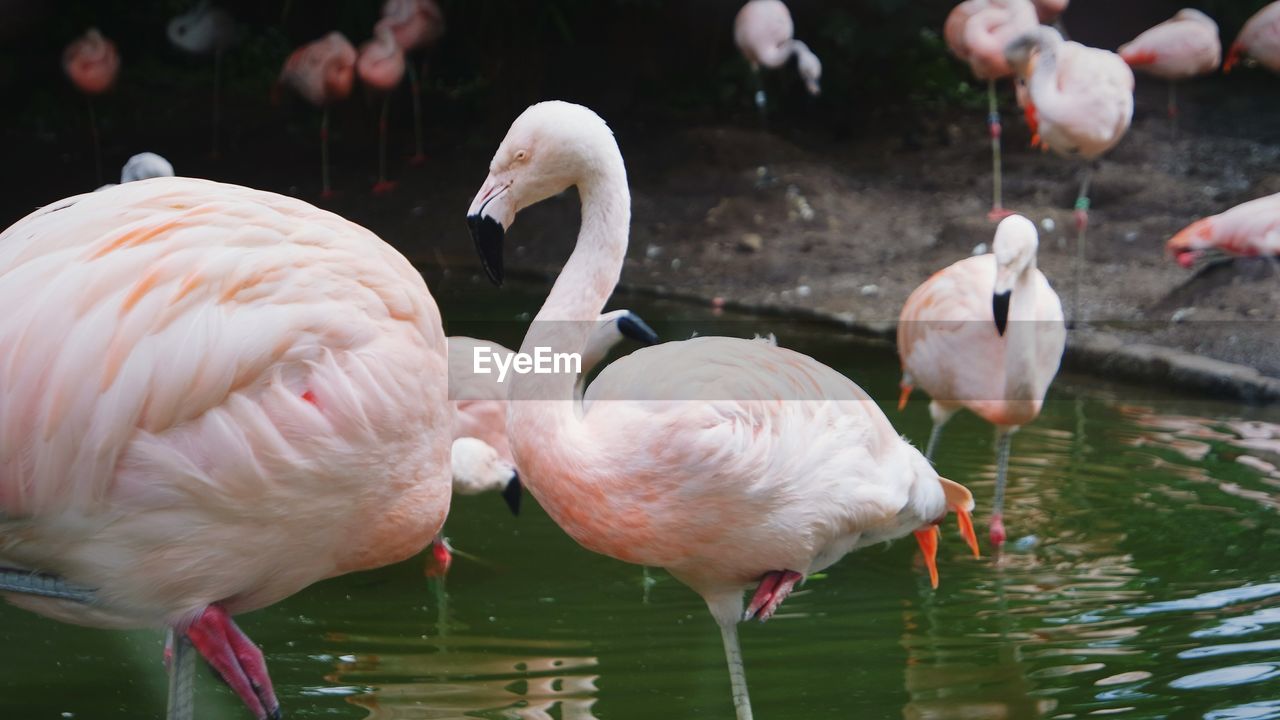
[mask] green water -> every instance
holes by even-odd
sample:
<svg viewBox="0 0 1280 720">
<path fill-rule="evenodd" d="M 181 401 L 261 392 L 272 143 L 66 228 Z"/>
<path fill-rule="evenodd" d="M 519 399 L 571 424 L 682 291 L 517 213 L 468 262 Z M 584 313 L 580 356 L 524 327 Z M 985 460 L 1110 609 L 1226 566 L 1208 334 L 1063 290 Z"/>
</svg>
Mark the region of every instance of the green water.
<svg viewBox="0 0 1280 720">
<path fill-rule="evenodd" d="M 913 541 L 853 554 L 795 594 L 769 624 L 743 626 L 741 641 L 758 718 L 1064 718 L 1111 714 L 1134 718 L 1280 719 L 1280 472 L 1254 460 L 1280 464 L 1280 440 L 1244 440 L 1280 429 L 1241 421 L 1280 421 L 1274 412 L 1174 397 L 1147 389 L 1061 376 L 1039 421 L 1016 435 L 1007 508 L 1010 549 L 999 562 L 969 557 L 950 522 L 940 552 L 941 588 L 931 591 Z M 519 520 L 511 517 L 497 496 L 457 498 L 446 530 L 459 550 L 444 598 L 423 576 L 423 559 L 319 584 L 281 604 L 241 618 L 242 627 L 264 647 L 287 718 L 732 718 L 732 707 L 718 632 L 698 597 L 658 570 L 647 585 L 640 568 L 588 553 L 566 537 L 529 499 Z M 159 632 L 108 632 L 66 626 L 6 606 L 0 609 L 0 718 L 156 718 L 164 715 L 165 683 Z M 712 316 L 708 310 L 629 296 L 614 303 L 639 311 L 663 335 L 768 333 L 849 375 L 888 407 L 897 399 L 897 361 L 892 353 L 830 330 L 772 318 Z M 995 478 L 991 429 L 969 415 L 950 424 L 937 457 L 942 472 L 974 489 L 985 549 L 985 508 Z M 453 334 L 482 333 L 493 327 L 459 317 L 516 319 L 537 306 L 529 289 L 497 290 L 457 279 L 435 287 Z M 247 718 L 234 696 L 202 670 L 197 698 L 201 718 Z M 903 414 L 889 413 L 900 431 L 921 444 L 929 432 L 925 402 L 919 396 Z"/>
</svg>

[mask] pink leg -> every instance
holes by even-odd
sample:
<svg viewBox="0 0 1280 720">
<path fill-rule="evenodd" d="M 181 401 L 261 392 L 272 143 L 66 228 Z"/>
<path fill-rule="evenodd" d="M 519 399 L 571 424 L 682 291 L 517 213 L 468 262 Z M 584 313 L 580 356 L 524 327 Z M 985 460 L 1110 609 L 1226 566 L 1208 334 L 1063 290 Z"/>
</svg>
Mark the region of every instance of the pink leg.
<svg viewBox="0 0 1280 720">
<path fill-rule="evenodd" d="M 791 593 L 796 583 L 803 579 L 802 575 L 792 570 L 767 572 L 763 577 L 744 615 L 744 621 L 756 618 L 763 622 L 772 617 L 780 605 Z"/>
<path fill-rule="evenodd" d="M 438 534 L 431 545 L 430 556 L 425 571 L 426 578 L 443 577 L 447 574 L 452 562 L 452 555 L 446 538 Z"/>
<path fill-rule="evenodd" d="M 187 630 L 188 638 L 213 669 L 234 691 L 258 720 L 279 719 L 281 715 L 279 703 L 273 689 L 262 652 L 235 624 L 223 608 L 211 604 Z"/>
<path fill-rule="evenodd" d="M 1005 542 L 1007 537 L 1001 514 L 993 514 L 990 521 L 989 536 L 992 544 L 999 550 Z"/>
</svg>

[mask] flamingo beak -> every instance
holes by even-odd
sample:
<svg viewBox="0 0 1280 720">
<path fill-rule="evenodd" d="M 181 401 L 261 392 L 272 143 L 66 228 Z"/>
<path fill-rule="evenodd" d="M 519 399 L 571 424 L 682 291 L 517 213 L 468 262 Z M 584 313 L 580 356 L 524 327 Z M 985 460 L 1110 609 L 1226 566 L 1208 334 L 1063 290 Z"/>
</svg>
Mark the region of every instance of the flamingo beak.
<svg viewBox="0 0 1280 720">
<path fill-rule="evenodd" d="M 658 344 L 660 339 L 656 332 L 641 318 L 633 313 L 628 313 L 618 318 L 616 322 L 619 331 L 623 336 L 647 346 Z"/>
<path fill-rule="evenodd" d="M 931 587 L 935 590 L 939 584 L 939 578 L 936 561 L 938 542 L 938 526 L 930 525 L 926 529 L 918 530 L 914 533 L 919 545 L 929 572 Z"/>
<path fill-rule="evenodd" d="M 999 335 L 1003 336 L 1007 328 L 1009 307 L 1011 294 L 1011 289 L 1000 293 L 993 294 L 993 311 L 995 324 Z"/>
<path fill-rule="evenodd" d="M 514 475 L 501 494 L 505 502 L 514 516 L 519 516 L 523 492 L 521 481 L 518 472 L 513 474 Z"/>
<path fill-rule="evenodd" d="M 467 216 L 467 222 L 484 270 L 491 281 L 497 286 L 502 286 L 504 277 L 503 250 L 505 231 L 514 221 L 515 209 L 509 183 L 501 183 L 494 176 L 490 175 L 473 202 Z"/>
<path fill-rule="evenodd" d="M 966 543 L 972 551 L 975 558 L 981 558 L 978 542 L 972 519 L 968 511 L 958 507 L 953 507 L 954 512 L 957 514 L 958 522 L 961 534 Z"/>
</svg>

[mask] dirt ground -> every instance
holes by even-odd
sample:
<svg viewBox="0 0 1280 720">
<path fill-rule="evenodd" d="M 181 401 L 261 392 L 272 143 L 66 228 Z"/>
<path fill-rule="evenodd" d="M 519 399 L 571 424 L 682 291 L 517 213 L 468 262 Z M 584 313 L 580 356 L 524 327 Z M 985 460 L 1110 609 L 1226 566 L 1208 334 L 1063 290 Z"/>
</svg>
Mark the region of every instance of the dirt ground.
<svg viewBox="0 0 1280 720">
<path fill-rule="evenodd" d="M 990 242 L 990 158 L 982 111 L 954 112 L 875 135 L 857 134 L 838 141 L 759 131 L 749 114 L 733 125 L 662 128 L 614 119 L 633 185 L 633 228 L 623 284 L 709 302 L 713 298 L 753 308 L 824 314 L 878 335 L 889 332 L 908 293 L 933 272 Z M 1280 276 L 1267 260 L 1239 260 L 1199 274 L 1182 269 L 1162 253 L 1166 238 L 1193 220 L 1280 189 L 1280 136 L 1273 130 L 1273 101 L 1233 97 L 1211 82 L 1182 92 L 1184 112 L 1176 138 L 1164 112 L 1165 88 L 1142 80 L 1133 130 L 1095 173 L 1087 268 L 1081 294 L 1085 333 L 1108 333 L 1127 343 L 1162 345 L 1248 366 L 1280 378 L 1280 354 L 1275 353 Z M 335 120 L 335 200 L 320 203 L 316 191 L 317 153 L 304 115 L 294 114 L 292 131 L 263 121 L 229 137 L 228 150 L 216 163 L 190 141 L 200 115 L 173 124 L 169 135 L 135 136 L 123 122 L 104 131 L 108 169 L 140 149 L 168 155 L 180 172 L 298 195 L 371 228 L 425 268 L 429 279 L 443 267 L 454 273 L 480 273 L 462 218 L 502 133 L 456 142 L 439 131 L 431 134 L 429 164 L 419 169 L 393 163 L 401 187 L 390 196 L 372 197 L 373 112 L 353 111 Z M 1005 112 L 1005 203 L 1041 226 L 1040 266 L 1069 305 L 1074 251 L 1073 205 L 1080 165 L 1030 149 L 1026 128 L 1007 102 Z M 31 169 L 28 180 L 7 192 L 0 219 L 10 223 L 37 205 L 89 188 L 87 142 L 72 138 L 18 136 L 11 131 L 7 144 L 18 152 L 14 167 Z M 509 239 L 508 272 L 553 273 L 566 258 L 577 230 L 577 199 L 570 193 L 523 213 Z M 408 148 L 403 135 L 392 146 Z"/>
</svg>

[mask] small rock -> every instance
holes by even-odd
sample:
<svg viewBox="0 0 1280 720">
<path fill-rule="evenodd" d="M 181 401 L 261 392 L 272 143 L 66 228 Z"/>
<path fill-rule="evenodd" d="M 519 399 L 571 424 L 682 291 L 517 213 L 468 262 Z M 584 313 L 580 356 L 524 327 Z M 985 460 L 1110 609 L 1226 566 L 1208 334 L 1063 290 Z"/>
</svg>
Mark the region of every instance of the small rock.
<svg viewBox="0 0 1280 720">
<path fill-rule="evenodd" d="M 983 255 L 988 253 L 988 247 L 987 243 L 980 243 L 973 247 L 971 254 L 975 256 Z"/>
<path fill-rule="evenodd" d="M 870 297 L 879 295 L 880 289 L 878 285 L 874 284 L 868 284 L 860 287 L 860 293 L 864 296 Z"/>
<path fill-rule="evenodd" d="M 1135 231 L 1130 231 L 1124 234 L 1124 241 L 1132 243 L 1138 239 L 1138 233 Z"/>
<path fill-rule="evenodd" d="M 1055 231 L 1056 227 L 1056 223 L 1054 219 L 1050 217 L 1047 217 L 1042 220 L 1041 225 L 1042 229 L 1047 233 L 1051 233 Z"/>
<path fill-rule="evenodd" d="M 764 216 L 760 213 L 755 213 L 752 218 L 754 224 L 758 226 L 764 224 Z"/>
<path fill-rule="evenodd" d="M 651 259 L 655 259 L 661 255 L 663 251 L 661 247 L 654 244 L 650 244 L 646 247 L 645 254 L 646 258 Z"/>
<path fill-rule="evenodd" d="M 1191 307 L 1183 307 L 1185 308 L 1180 308 L 1174 311 L 1171 316 L 1171 322 L 1178 323 L 1184 322 L 1192 313 L 1194 313 L 1195 308 Z"/>
<path fill-rule="evenodd" d="M 764 239 L 760 234 L 754 233 L 745 233 L 740 238 L 738 244 L 738 249 L 747 252 L 758 252 L 763 249 Z"/>
<path fill-rule="evenodd" d="M 802 298 L 809 297 L 812 292 L 810 287 L 806 285 L 800 285 L 795 289 L 797 296 Z"/>
<path fill-rule="evenodd" d="M 681 265 L 681 260 L 678 258 L 673 258 L 671 261 L 670 266 L 672 270 L 678 270 Z"/>
<path fill-rule="evenodd" d="M 1024 551 L 1031 550 L 1039 544 L 1039 538 L 1035 535 L 1027 535 L 1014 542 L 1014 548 L 1019 551 Z"/>
</svg>

